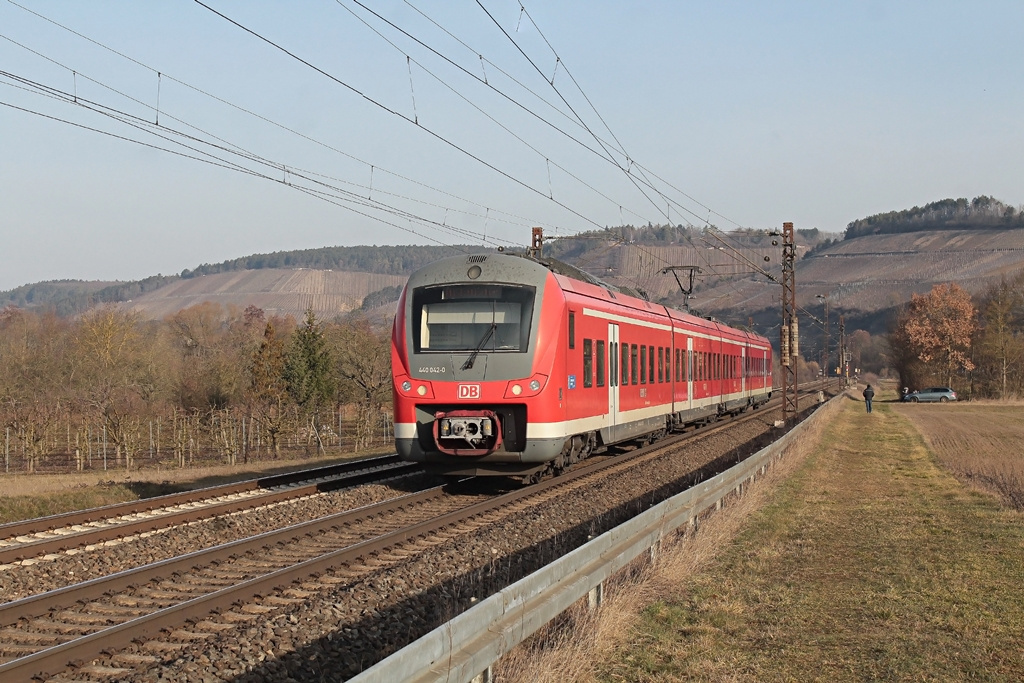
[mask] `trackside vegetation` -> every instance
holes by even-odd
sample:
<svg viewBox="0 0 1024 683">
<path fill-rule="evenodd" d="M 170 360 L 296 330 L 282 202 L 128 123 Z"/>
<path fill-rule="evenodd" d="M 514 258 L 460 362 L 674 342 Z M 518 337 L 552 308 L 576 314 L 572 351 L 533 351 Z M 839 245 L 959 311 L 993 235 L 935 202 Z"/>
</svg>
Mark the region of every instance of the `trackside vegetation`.
<svg viewBox="0 0 1024 683">
<path fill-rule="evenodd" d="M 784 482 L 735 538 L 699 572 L 682 577 L 645 611 L 616 647 L 603 656 L 592 678 L 606 681 L 703 680 L 1024 680 L 1024 590 L 1024 515 L 962 484 L 937 462 L 914 427 L 883 401 L 868 415 L 860 402 L 849 400 L 802 466 Z"/>
</svg>

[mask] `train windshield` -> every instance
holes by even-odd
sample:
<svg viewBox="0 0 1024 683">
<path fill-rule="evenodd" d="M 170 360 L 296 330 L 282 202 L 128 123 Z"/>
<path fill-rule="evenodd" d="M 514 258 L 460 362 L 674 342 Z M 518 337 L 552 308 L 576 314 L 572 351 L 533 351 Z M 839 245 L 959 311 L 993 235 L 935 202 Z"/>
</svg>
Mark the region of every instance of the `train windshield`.
<svg viewBox="0 0 1024 683">
<path fill-rule="evenodd" d="M 415 347 L 417 352 L 441 351 L 524 352 L 528 349 L 535 292 L 533 288 L 502 285 L 448 285 L 439 287 L 426 287 L 415 290 L 413 300 L 414 330 L 418 330 Z"/>
</svg>

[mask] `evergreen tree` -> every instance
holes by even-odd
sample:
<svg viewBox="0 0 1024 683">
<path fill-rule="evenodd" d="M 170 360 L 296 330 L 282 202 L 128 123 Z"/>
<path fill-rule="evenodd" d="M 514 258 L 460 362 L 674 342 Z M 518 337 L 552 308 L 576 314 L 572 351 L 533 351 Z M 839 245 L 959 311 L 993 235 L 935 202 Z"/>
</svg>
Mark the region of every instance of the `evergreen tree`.
<svg viewBox="0 0 1024 683">
<path fill-rule="evenodd" d="M 316 413 L 320 406 L 331 403 L 335 394 L 331 374 L 332 359 L 319 321 L 311 307 L 306 310 L 304 323 L 294 332 L 285 362 L 285 375 L 289 392 L 297 404 L 312 413 Z"/>
</svg>

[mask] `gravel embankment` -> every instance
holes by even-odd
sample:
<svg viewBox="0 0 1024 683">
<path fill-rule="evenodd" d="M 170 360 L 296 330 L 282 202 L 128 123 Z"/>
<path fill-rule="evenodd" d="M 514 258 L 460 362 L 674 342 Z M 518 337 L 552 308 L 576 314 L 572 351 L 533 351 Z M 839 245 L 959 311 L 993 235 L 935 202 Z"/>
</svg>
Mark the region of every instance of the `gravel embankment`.
<svg viewBox="0 0 1024 683">
<path fill-rule="evenodd" d="M 248 617 L 234 613 L 213 618 L 191 630 L 217 634 L 198 642 L 182 636 L 174 649 L 140 646 L 105 663 L 112 666 L 138 660 L 138 654 L 154 658 L 148 668 L 124 675 L 126 680 L 343 681 L 502 587 L 513 582 L 658 501 L 685 488 L 684 482 L 710 463 L 736 460 L 736 450 L 770 434 L 779 410 L 757 412 L 759 418 L 736 426 L 732 430 L 686 443 L 671 455 L 635 466 L 625 474 L 597 478 L 541 504 L 492 514 L 472 529 L 440 543 L 398 551 L 378 569 L 351 579 L 353 572 L 341 568 L 328 577 L 300 585 L 292 595 L 305 599 L 261 613 L 257 606 Z M 229 630 L 223 624 L 235 623 Z"/>
<path fill-rule="evenodd" d="M 48 559 L 34 559 L 0 568 L 0 593 L 3 603 L 40 593 L 221 544 L 388 499 L 437 484 L 435 478 L 416 475 L 385 484 L 361 486 L 281 503 L 99 544 L 88 549 L 55 554 Z"/>
</svg>

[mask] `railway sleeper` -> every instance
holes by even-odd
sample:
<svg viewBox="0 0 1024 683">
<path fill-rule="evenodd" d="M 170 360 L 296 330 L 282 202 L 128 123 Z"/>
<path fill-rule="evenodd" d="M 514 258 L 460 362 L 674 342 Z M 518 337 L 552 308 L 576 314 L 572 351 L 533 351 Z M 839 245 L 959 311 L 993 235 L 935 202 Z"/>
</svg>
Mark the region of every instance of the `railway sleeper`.
<svg viewBox="0 0 1024 683">
<path fill-rule="evenodd" d="M 74 624 L 61 621 L 55 621 L 48 619 L 35 619 L 30 622 L 32 627 L 46 632 L 64 634 L 76 636 L 83 636 L 93 632 L 95 629 L 78 624 Z"/>
<path fill-rule="evenodd" d="M 12 645 L 28 644 L 35 643 L 46 644 L 61 643 L 76 639 L 78 635 L 29 632 L 11 629 L 4 629 L 0 631 L 0 642 L 4 643 L 0 646 L 1 651 Z"/>
</svg>

